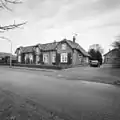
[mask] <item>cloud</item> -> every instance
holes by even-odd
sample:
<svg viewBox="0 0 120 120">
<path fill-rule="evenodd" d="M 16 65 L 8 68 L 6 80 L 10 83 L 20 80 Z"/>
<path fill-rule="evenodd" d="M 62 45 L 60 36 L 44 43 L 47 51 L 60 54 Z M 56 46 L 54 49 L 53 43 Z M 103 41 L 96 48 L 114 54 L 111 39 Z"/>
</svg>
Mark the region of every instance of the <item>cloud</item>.
<svg viewBox="0 0 120 120">
<path fill-rule="evenodd" d="M 27 20 L 28 22 L 29 23 L 24 26 L 24 29 L 17 29 L 11 32 L 6 33 L 6 35 L 12 39 L 14 44 L 13 47 L 16 48 L 16 46 L 23 45 L 28 45 L 46 42 L 50 42 L 56 39 L 57 40 L 63 39 L 65 37 L 72 39 L 72 36 L 75 32 L 79 34 L 78 37 L 78 41 L 83 47 L 87 49 L 88 46 L 93 43 L 100 43 L 103 45 L 105 41 L 105 47 L 108 45 L 110 37 L 114 37 L 115 34 L 119 32 L 118 25 L 120 25 L 119 20 L 120 22 L 120 8 L 119 10 L 120 1 L 118 0 L 25 0 L 23 4 L 19 5 L 11 6 L 13 8 L 13 12 L 4 11 L 0 13 L 1 16 L 0 23 L 4 24 L 8 24 L 13 23 L 14 20 L 16 20 L 16 23 Z"/>
<path fill-rule="evenodd" d="M 86 0 L 83 2 L 75 2 L 71 8 L 68 12 L 68 20 L 74 20 L 78 19 L 78 20 L 87 18 L 92 17 L 99 16 L 100 14 L 104 14 L 106 11 L 106 13 L 118 8 L 119 8 L 120 4 L 120 0 Z"/>
</svg>

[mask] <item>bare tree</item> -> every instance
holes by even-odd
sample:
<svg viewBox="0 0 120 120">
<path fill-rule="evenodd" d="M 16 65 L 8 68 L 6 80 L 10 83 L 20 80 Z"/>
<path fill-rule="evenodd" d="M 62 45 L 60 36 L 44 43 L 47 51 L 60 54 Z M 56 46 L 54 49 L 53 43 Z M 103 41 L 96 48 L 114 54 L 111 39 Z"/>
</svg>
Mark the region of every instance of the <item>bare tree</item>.
<svg viewBox="0 0 120 120">
<path fill-rule="evenodd" d="M 14 4 L 12 5 L 17 4 L 23 3 L 19 0 L 0 0 L 0 8 L 2 9 L 6 9 L 10 11 L 11 11 L 13 10 L 8 7 L 10 3 L 11 4 Z M 0 32 L 3 32 L 8 31 L 8 30 L 17 28 L 27 23 L 28 22 L 24 22 L 22 23 L 16 24 L 14 20 L 14 23 L 10 25 L 2 25 L 4 26 L 0 25 Z"/>
<path fill-rule="evenodd" d="M 113 48 L 120 49 L 120 36 L 117 36 L 116 39 L 112 44 Z"/>
</svg>

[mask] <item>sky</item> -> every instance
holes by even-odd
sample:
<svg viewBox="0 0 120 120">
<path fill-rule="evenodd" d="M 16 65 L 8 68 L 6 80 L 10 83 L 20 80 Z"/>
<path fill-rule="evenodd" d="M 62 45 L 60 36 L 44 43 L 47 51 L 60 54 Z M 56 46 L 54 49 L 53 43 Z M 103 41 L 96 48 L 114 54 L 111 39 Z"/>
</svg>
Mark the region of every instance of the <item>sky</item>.
<svg viewBox="0 0 120 120">
<path fill-rule="evenodd" d="M 6 25 L 14 23 L 14 19 L 16 23 L 20 23 L 26 21 L 28 23 L 20 28 L 19 28 L 5 32 L 6 33 L 0 33 L 0 36 L 4 36 L 8 38 L 12 41 L 12 52 L 14 53 L 17 47 L 22 46 L 37 45 L 35 44 L 42 43 L 53 42 L 54 40 L 59 41 L 65 38 L 71 40 L 74 34 L 77 33 L 76 40 L 76 42 L 80 44 L 87 52 L 88 50 L 90 45 L 95 44 L 100 44 L 103 48 L 105 53 L 109 51 L 109 49 L 112 49 L 111 45 L 112 43 L 120 33 L 120 0 L 22 0 L 23 2 L 22 4 L 16 5 L 9 5 L 9 6 L 12 10 L 12 12 L 7 10 L 0 10 L 0 25 Z M 10 52 L 10 45 L 7 41 L 3 40 L 0 40 L 0 51 L 3 52 Z"/>
</svg>

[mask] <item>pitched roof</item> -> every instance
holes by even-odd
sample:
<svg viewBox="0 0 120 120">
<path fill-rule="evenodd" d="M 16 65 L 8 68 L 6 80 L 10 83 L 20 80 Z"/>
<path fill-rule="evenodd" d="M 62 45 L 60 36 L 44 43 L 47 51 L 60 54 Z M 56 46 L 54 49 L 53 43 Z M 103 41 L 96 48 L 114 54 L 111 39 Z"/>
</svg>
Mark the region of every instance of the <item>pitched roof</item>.
<svg viewBox="0 0 120 120">
<path fill-rule="evenodd" d="M 70 40 L 66 40 L 69 45 L 74 49 L 76 49 L 82 52 L 83 54 L 83 55 L 87 56 L 91 56 L 77 43 L 74 43 L 74 42 Z"/>
<path fill-rule="evenodd" d="M 52 43 L 42 44 L 38 44 L 39 48 L 43 50 L 43 51 L 54 50 L 58 44 L 58 42 L 54 42 Z"/>
<path fill-rule="evenodd" d="M 22 53 L 30 53 L 34 51 L 34 46 L 25 46 L 27 47 L 22 47 Z"/>
<path fill-rule="evenodd" d="M 119 50 L 120 49 L 115 49 L 117 48 L 113 49 L 103 55 L 104 56 L 105 56 L 112 52 L 118 52 Z"/>
<path fill-rule="evenodd" d="M 42 50 L 44 51 L 55 50 L 55 49 L 59 43 L 63 42 L 64 41 L 68 43 L 72 49 L 76 49 L 82 52 L 84 56 L 91 56 L 77 43 L 72 42 L 74 41 L 64 39 L 64 40 L 57 42 L 48 43 L 44 44 L 38 44 L 34 46 L 21 47 L 22 49 L 22 53 L 29 53 L 34 51 L 34 47 L 37 46 Z"/>
</svg>

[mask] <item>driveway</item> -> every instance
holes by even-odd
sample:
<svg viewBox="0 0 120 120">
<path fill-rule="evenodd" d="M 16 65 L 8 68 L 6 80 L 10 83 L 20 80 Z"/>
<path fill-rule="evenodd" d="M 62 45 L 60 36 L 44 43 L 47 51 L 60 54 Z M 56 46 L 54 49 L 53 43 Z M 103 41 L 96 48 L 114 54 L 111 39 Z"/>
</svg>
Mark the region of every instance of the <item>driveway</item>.
<svg viewBox="0 0 120 120">
<path fill-rule="evenodd" d="M 120 107 L 120 88 L 116 86 L 105 84 L 98 83 L 94 83 L 76 80 L 67 80 L 63 78 L 56 77 L 57 75 L 65 73 L 67 74 L 69 73 L 68 71 L 54 72 L 48 73 L 40 71 L 33 71 L 14 69 L 4 68 L 0 68 L 0 88 L 5 91 L 9 91 L 16 94 L 21 96 L 22 97 L 31 99 L 45 108 L 56 112 L 61 114 L 63 113 L 67 115 L 72 117 L 72 119 L 77 120 L 120 120 L 120 113 L 119 115 Z M 86 78 L 90 78 L 87 75 L 91 74 L 87 68 L 85 68 L 81 75 L 82 75 Z M 98 71 L 94 70 L 93 75 L 98 73 L 96 72 Z M 75 70 L 72 71 L 75 72 Z"/>
</svg>

